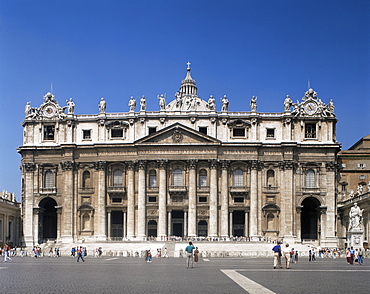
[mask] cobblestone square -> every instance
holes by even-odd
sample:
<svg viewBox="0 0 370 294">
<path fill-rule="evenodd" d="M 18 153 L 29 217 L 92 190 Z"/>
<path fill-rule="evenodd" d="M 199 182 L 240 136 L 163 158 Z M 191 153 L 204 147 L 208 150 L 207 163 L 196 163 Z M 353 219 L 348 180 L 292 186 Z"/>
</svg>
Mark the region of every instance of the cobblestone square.
<svg viewBox="0 0 370 294">
<path fill-rule="evenodd" d="M 154 258 L 152 263 L 147 263 L 141 258 L 107 257 L 101 258 L 86 257 L 86 262 L 77 263 L 75 258 L 64 256 L 59 258 L 48 258 L 14 257 L 11 262 L 1 263 L 0 270 L 2 280 L 1 293 L 8 293 L 368 293 L 370 267 L 365 259 L 365 265 L 347 265 L 345 258 L 333 260 L 329 259 L 320 259 L 316 262 L 309 262 L 302 259 L 298 264 L 294 264 L 291 269 L 273 269 L 272 258 L 223 258 L 201 259 L 194 267 L 187 269 L 185 265 L 185 259 L 178 258 L 160 259 Z"/>
</svg>

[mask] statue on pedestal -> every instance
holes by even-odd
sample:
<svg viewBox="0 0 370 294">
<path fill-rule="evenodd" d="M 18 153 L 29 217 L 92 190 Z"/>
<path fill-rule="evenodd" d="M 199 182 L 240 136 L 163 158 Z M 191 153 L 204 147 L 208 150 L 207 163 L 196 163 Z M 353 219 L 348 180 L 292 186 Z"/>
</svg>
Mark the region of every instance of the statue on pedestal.
<svg viewBox="0 0 370 294">
<path fill-rule="evenodd" d="M 166 106 L 166 102 L 165 98 L 163 94 L 162 94 L 156 98 L 160 99 L 159 100 L 160 111 L 161 110 L 165 110 Z"/>
<path fill-rule="evenodd" d="M 286 112 L 290 112 L 290 109 L 293 103 L 293 102 L 288 94 L 287 96 L 286 94 L 286 97 L 284 101 L 284 111 Z"/>
<path fill-rule="evenodd" d="M 358 203 L 354 203 L 354 205 L 351 209 L 349 213 L 349 226 L 348 231 L 350 231 L 354 229 L 360 229 L 360 225 L 362 224 L 362 214 L 364 209 L 360 209 L 360 207 L 356 204 Z"/>
</svg>

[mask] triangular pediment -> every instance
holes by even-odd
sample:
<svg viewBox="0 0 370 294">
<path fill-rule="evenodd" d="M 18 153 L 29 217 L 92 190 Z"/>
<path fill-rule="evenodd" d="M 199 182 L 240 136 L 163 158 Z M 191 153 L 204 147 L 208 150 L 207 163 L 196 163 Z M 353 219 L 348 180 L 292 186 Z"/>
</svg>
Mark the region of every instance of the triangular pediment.
<svg viewBox="0 0 370 294">
<path fill-rule="evenodd" d="M 136 141 L 135 144 L 145 145 L 148 144 L 152 145 L 155 144 L 167 145 L 178 144 L 182 144 L 186 145 L 193 144 L 195 145 L 200 144 L 215 144 L 217 145 L 221 143 L 220 141 L 214 138 L 195 130 L 183 125 L 179 123 L 174 124 Z"/>
</svg>

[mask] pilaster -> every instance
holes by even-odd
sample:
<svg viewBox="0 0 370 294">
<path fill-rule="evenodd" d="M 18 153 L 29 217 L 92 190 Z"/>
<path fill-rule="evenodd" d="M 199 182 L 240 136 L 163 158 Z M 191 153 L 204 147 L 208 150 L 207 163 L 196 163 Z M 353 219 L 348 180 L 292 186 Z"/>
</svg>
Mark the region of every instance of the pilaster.
<svg viewBox="0 0 370 294">
<path fill-rule="evenodd" d="M 197 161 L 195 160 L 189 160 L 188 162 L 189 174 L 189 193 L 188 224 L 188 232 L 187 236 L 192 237 L 196 236 L 197 235 L 196 230 L 196 219 L 197 215 L 196 204 L 196 171 Z"/>
<path fill-rule="evenodd" d="M 106 177 L 105 173 L 107 164 L 106 161 L 96 161 L 95 164 L 95 168 L 98 173 L 98 181 L 97 185 L 98 189 L 97 201 L 96 218 L 94 222 L 94 230 L 96 233 L 96 239 L 101 241 L 105 241 L 107 237 L 106 230 L 106 193 L 105 189 L 106 185 Z"/>
</svg>

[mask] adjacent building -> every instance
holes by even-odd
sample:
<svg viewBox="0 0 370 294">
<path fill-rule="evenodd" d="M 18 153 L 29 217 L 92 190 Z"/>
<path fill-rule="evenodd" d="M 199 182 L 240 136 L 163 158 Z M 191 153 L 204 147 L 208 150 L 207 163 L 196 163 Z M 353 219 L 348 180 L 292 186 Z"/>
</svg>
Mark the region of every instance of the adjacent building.
<svg viewBox="0 0 370 294">
<path fill-rule="evenodd" d="M 352 206 L 356 203 L 360 208 L 365 210 L 362 213 L 362 220 L 361 229 L 363 233 L 363 244 L 358 244 L 358 246 L 363 246 L 368 247 L 369 243 L 369 236 L 370 230 L 369 225 L 370 217 L 369 212 L 370 214 L 370 134 L 360 139 L 360 140 L 347 150 L 343 150 L 339 152 L 338 157 L 340 167 L 339 180 L 338 225 L 338 230 L 339 244 L 342 248 L 348 245 L 347 239 L 347 234 L 349 226 L 349 213 Z"/>
<path fill-rule="evenodd" d="M 100 99 L 98 114 L 82 115 L 75 114 L 75 104 L 71 98 L 65 107 L 60 106 L 52 93 L 47 93 L 42 104 L 34 109 L 28 102 L 25 111 L 23 144 L 18 150 L 22 157 L 22 171 L 24 238 L 27 246 L 53 239 L 66 243 L 82 240 L 89 242 L 109 240 L 145 240 L 149 237 L 165 239 L 171 236 L 229 238 L 233 236 L 243 236 L 252 239 L 262 237 L 285 240 L 291 242 L 311 242 L 325 246 L 337 246 L 337 201 L 336 188 L 337 154 L 341 146 L 336 140 L 336 120 L 333 102 L 324 103 L 312 88 L 295 104 L 289 96 L 282 100 L 282 111 L 274 113 L 257 112 L 257 97 L 252 97 L 246 110 L 232 112 L 228 110 L 230 102 L 226 96 L 217 101 L 211 95 L 206 101 L 199 97 L 189 64 L 179 90 L 172 101 L 167 101 L 164 95 L 149 99 L 158 99 L 159 110 L 147 111 L 145 96 L 138 101 L 130 97 L 128 111 L 123 113 L 106 113 L 106 99 Z"/>
<path fill-rule="evenodd" d="M 19 245 L 21 228 L 20 208 L 19 203 L 17 203 L 16 199 L 14 194 L 3 190 L 0 194 L 0 248 L 4 248 L 4 244 L 8 244 L 12 247 L 18 245 Z"/>
</svg>

